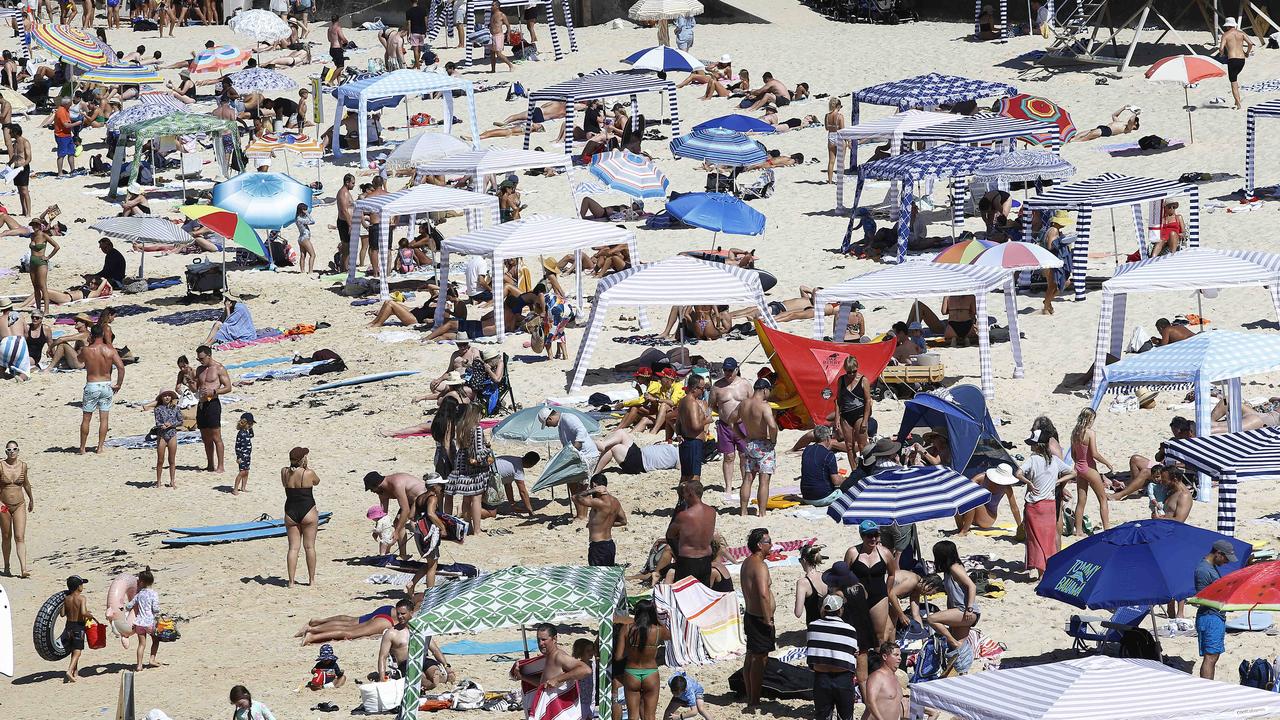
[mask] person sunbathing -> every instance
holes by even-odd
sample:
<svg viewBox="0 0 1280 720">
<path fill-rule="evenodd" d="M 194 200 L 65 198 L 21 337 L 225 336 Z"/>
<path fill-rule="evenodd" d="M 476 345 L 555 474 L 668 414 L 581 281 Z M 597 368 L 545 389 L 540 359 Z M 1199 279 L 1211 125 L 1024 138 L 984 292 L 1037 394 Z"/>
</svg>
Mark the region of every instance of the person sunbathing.
<svg viewBox="0 0 1280 720">
<path fill-rule="evenodd" d="M 561 101 L 549 101 L 533 108 L 532 117 L 528 111 L 513 114 L 500 121 L 494 121 L 493 126 L 500 128 L 508 128 L 514 125 L 518 125 L 518 129 L 523 131 L 523 125 L 530 118 L 534 124 L 542 124 L 550 120 L 561 119 L 565 117 L 566 104 Z"/>
<path fill-rule="evenodd" d="M 320 619 L 313 619 L 293 636 L 302 638 L 302 645 L 315 644 L 377 636 L 395 625 L 392 613 L 394 608 L 390 605 L 383 605 L 364 615 L 357 617 L 345 615 L 338 615 Z"/>
<path fill-rule="evenodd" d="M 486 130 L 479 135 L 479 139 L 503 138 L 508 137 L 522 136 L 524 133 L 524 125 L 516 125 L 518 126 L 503 127 Z M 530 132 L 543 132 L 546 128 L 542 123 L 533 123 L 530 127 Z M 469 136 L 464 135 L 460 138 L 468 143 L 472 140 Z"/>
<path fill-rule="evenodd" d="M 1112 114 L 1110 122 L 1076 135 L 1070 142 L 1083 142 L 1130 133 L 1140 128 L 1139 109 L 1129 104 Z M 1126 112 L 1131 113 L 1129 117 L 1121 122 L 1120 117 Z"/>
<path fill-rule="evenodd" d="M 739 69 L 736 79 L 728 78 L 722 80 L 714 79 L 708 83 L 703 96 L 699 99 L 706 100 L 715 97 L 742 96 L 750 86 L 750 75 L 747 69 Z"/>
<path fill-rule="evenodd" d="M 809 94 L 809 85 L 803 82 L 798 83 L 794 90 L 790 90 L 767 71 L 762 77 L 764 83 L 759 89 L 747 93 L 747 98 L 742 102 L 753 101 L 744 109 L 755 110 L 767 105 L 772 105 L 779 108 L 786 106 L 792 102 L 807 98 Z"/>
<path fill-rule="evenodd" d="M 302 49 L 290 51 L 271 59 L 263 61 L 259 66 L 263 68 L 284 67 L 289 67 L 308 64 L 312 62 L 311 52 L 308 46 Z"/>
<path fill-rule="evenodd" d="M 45 291 L 45 296 L 51 305 L 61 305 L 80 300 L 110 297 L 113 289 L 107 280 L 98 279 L 91 275 L 85 275 L 85 284 L 67 289 L 65 292 L 50 289 Z M 34 295 L 26 297 L 17 307 L 29 307 L 34 306 Z"/>
<path fill-rule="evenodd" d="M 406 326 L 425 325 L 433 325 L 435 313 L 435 297 L 430 297 L 421 306 L 414 308 L 405 303 L 392 300 L 383 301 L 378 310 L 373 313 L 374 319 L 369 322 L 367 327 L 382 327 L 393 316 Z"/>
<path fill-rule="evenodd" d="M 582 255 L 582 269 L 599 278 L 631 267 L 630 249 L 626 243 L 602 246 L 592 255 Z M 557 263 L 558 270 L 567 273 L 573 271 L 575 267 L 575 259 L 573 254 L 568 254 Z"/>
<path fill-rule="evenodd" d="M 698 305 L 694 306 L 672 307 L 666 326 L 660 337 L 667 340 L 673 337 L 672 331 L 678 320 L 679 328 L 685 337 L 701 340 L 716 340 L 731 330 L 731 322 L 725 306 Z"/>
<path fill-rule="evenodd" d="M 468 301 L 456 300 L 453 304 L 453 310 L 448 312 L 444 321 L 423 338 L 422 342 L 431 342 L 439 340 L 455 340 L 459 333 L 464 333 L 468 338 L 491 337 L 497 335 L 493 309 L 486 313 L 478 320 L 468 319 L 467 314 Z M 515 328 L 516 324 L 510 324 L 507 328 Z"/>
<path fill-rule="evenodd" d="M 604 206 L 591 197 L 584 197 L 580 205 L 580 218 L 590 220 L 610 220 L 615 221 L 638 220 L 644 211 L 643 200 L 634 200 L 628 205 L 616 205 Z"/>
<path fill-rule="evenodd" d="M 1194 334 L 1185 322 L 1171 322 L 1166 318 L 1161 318 L 1156 321 L 1155 326 L 1159 336 L 1150 338 L 1153 346 L 1162 346 L 1191 338 Z"/>
<path fill-rule="evenodd" d="M 1255 406 L 1247 402 L 1241 402 L 1241 430 L 1246 431 L 1259 429 L 1263 427 L 1273 427 L 1280 426 L 1280 397 L 1271 397 L 1267 402 L 1259 406 Z M 1230 432 L 1228 420 L 1228 409 L 1225 398 L 1220 398 L 1211 412 L 1212 426 L 1212 433 L 1217 434 Z"/>
<path fill-rule="evenodd" d="M 775 131 L 780 133 L 803 128 L 818 127 L 823 125 L 815 115 L 806 115 L 801 118 L 780 119 L 776 108 L 768 106 L 761 118 L 762 121 L 772 125 Z"/>
<path fill-rule="evenodd" d="M 965 343 L 977 341 L 975 297 L 971 295 L 965 296 L 949 296 L 943 300 L 942 314 L 947 316 L 945 323 L 930 307 L 919 301 L 914 302 L 908 314 L 909 323 L 919 323 L 936 335 L 941 335 L 954 346 L 959 340 Z"/>
<path fill-rule="evenodd" d="M 677 89 L 693 84 L 709 84 L 715 81 L 727 81 L 734 77 L 732 66 L 732 57 L 726 53 L 719 60 L 708 67 L 695 69 L 681 82 L 676 85 Z"/>
<path fill-rule="evenodd" d="M 678 465 L 678 447 L 669 443 L 659 443 L 643 447 L 637 444 L 632 433 L 624 429 L 619 429 L 603 440 L 596 441 L 600 457 L 592 473 L 599 474 L 612 463 L 616 463 L 623 474 L 637 474 L 665 470 L 674 470 Z"/>
</svg>

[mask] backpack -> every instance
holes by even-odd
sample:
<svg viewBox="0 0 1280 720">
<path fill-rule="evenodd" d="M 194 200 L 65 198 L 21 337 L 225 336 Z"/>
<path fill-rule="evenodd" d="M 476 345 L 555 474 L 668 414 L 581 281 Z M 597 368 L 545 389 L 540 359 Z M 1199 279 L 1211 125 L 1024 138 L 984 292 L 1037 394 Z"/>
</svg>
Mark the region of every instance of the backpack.
<svg viewBox="0 0 1280 720">
<path fill-rule="evenodd" d="M 1247 660 L 1242 660 L 1239 667 L 1240 685 L 1269 691 L 1273 691 L 1276 687 L 1276 672 L 1272 664 L 1264 658 L 1257 658 L 1251 662 Z"/>
<path fill-rule="evenodd" d="M 1120 641 L 1120 657 L 1125 658 L 1160 660 L 1161 656 L 1160 648 L 1149 631 L 1141 628 L 1131 628 L 1123 631 Z"/>
<path fill-rule="evenodd" d="M 947 642 L 942 636 L 934 634 L 925 640 L 923 647 L 917 655 L 911 680 L 912 683 L 929 681 L 942 677 L 945 670 L 945 661 L 948 649 Z"/>
<path fill-rule="evenodd" d="M 1141 137 L 1138 141 L 1138 145 L 1141 150 L 1146 150 L 1161 149 L 1167 146 L 1168 142 L 1162 138 L 1156 135 L 1149 135 Z"/>
</svg>

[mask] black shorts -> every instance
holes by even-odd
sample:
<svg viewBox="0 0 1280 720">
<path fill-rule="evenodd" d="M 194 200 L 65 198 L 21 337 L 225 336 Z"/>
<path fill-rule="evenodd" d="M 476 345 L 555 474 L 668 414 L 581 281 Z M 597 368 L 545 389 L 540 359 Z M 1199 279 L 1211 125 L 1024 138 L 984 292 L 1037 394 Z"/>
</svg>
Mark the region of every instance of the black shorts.
<svg viewBox="0 0 1280 720">
<path fill-rule="evenodd" d="M 1246 60 L 1243 58 L 1228 58 L 1226 61 L 1229 82 L 1233 83 L 1237 82 L 1239 76 L 1245 65 Z"/>
<path fill-rule="evenodd" d="M 642 460 L 642 453 L 639 445 L 632 444 L 619 467 L 622 472 L 628 474 L 640 474 L 644 472 Z"/>
<path fill-rule="evenodd" d="M 458 330 L 465 332 L 473 339 L 481 337 L 484 337 L 483 326 L 482 321 L 476 320 L 460 320 L 458 323 Z"/>
<path fill-rule="evenodd" d="M 331 47 L 329 51 L 331 57 L 335 65 L 340 68 L 345 66 L 345 52 L 343 48 L 333 48 Z"/>
<path fill-rule="evenodd" d="M 414 308 L 409 311 L 419 324 L 433 323 L 435 310 L 434 306 L 430 307 L 424 305 L 418 308 Z"/>
<path fill-rule="evenodd" d="M 590 541 L 587 555 L 589 566 L 614 566 L 616 563 L 616 546 L 614 540 L 607 540 L 603 541 Z"/>
<path fill-rule="evenodd" d="M 775 99 L 774 103 L 776 107 L 781 108 L 791 104 L 791 100 L 785 96 L 779 95 L 775 95 Z"/>
<path fill-rule="evenodd" d="M 532 123 L 541 124 L 545 122 L 545 115 L 543 110 L 539 107 L 535 106 L 530 114 L 530 119 Z"/>
<path fill-rule="evenodd" d="M 205 401 L 200 401 L 197 406 L 196 415 L 196 424 L 199 429 L 221 429 L 221 406 L 220 401 L 216 396 L 213 400 Z"/>
<path fill-rule="evenodd" d="M 337 227 L 340 247 L 349 248 L 351 239 L 350 226 L 349 222 L 339 218 L 337 221 Z"/>
<path fill-rule="evenodd" d="M 774 301 L 769 301 L 768 307 L 771 314 L 776 315 L 786 312 L 786 306 L 782 302 Z"/>
<path fill-rule="evenodd" d="M 61 640 L 65 649 L 70 650 L 84 650 L 86 645 L 85 642 L 85 623 L 80 621 L 67 621 Z"/>
<path fill-rule="evenodd" d="M 763 617 L 743 612 L 743 623 L 746 639 L 746 649 L 748 654 L 760 655 L 772 652 L 776 647 L 775 626 L 766 623 Z"/>
<path fill-rule="evenodd" d="M 704 451 L 704 441 L 700 438 L 682 440 L 678 447 L 680 471 L 682 476 L 688 477 L 701 475 Z"/>
<path fill-rule="evenodd" d="M 30 179 L 30 165 L 25 165 L 22 171 L 13 178 L 12 183 L 15 187 L 28 187 Z"/>
<path fill-rule="evenodd" d="M 693 577 L 709 587 L 711 575 L 713 556 L 709 555 L 702 557 L 692 558 L 676 557 L 674 561 L 674 580 L 678 581 L 686 577 Z"/>
<path fill-rule="evenodd" d="M 1098 131 L 1099 130 L 1101 137 L 1110 137 L 1114 134 L 1109 125 L 1101 125 L 1097 126 Z"/>
</svg>

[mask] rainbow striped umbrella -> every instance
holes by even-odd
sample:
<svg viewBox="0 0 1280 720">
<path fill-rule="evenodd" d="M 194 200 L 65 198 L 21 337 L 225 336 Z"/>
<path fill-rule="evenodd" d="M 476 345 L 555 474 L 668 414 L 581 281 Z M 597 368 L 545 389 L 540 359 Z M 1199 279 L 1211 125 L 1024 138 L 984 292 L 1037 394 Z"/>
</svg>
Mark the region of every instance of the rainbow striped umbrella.
<svg viewBox="0 0 1280 720">
<path fill-rule="evenodd" d="M 974 260 L 989 248 L 993 247 L 995 243 L 975 238 L 954 244 L 940 252 L 934 258 L 932 262 L 956 264 L 972 264 Z"/>
<path fill-rule="evenodd" d="M 652 198 L 665 197 L 669 184 L 669 178 L 646 157 L 625 151 L 613 151 L 594 155 L 589 169 L 592 175 L 607 184 L 609 188 L 619 191 L 635 198 Z"/>
<path fill-rule="evenodd" d="M 1019 119 L 1053 122 L 1059 126 L 1059 140 L 1063 143 L 1070 142 L 1076 134 L 1077 130 L 1068 112 L 1057 104 L 1044 98 L 1021 93 L 1013 96 L 999 99 L 994 108 L 998 115 Z"/>
<path fill-rule="evenodd" d="M 997 267 L 1013 270 L 1026 270 L 1046 268 L 1062 268 L 1063 260 L 1042 246 L 1032 243 L 1011 241 L 994 245 L 980 253 L 967 264 L 980 266 Z"/>
<path fill-rule="evenodd" d="M 163 84 L 164 80 L 154 68 L 139 66 L 120 66 L 104 65 L 87 71 L 78 77 L 81 81 L 108 85 L 122 85 Z"/>
<path fill-rule="evenodd" d="M 208 49 L 201 50 L 195 57 L 192 63 L 191 70 L 195 73 L 220 72 L 226 69 L 239 66 L 249 60 L 250 52 L 227 45 L 223 45 Z"/>
<path fill-rule="evenodd" d="M 187 205 L 180 208 L 181 212 L 226 239 L 271 262 L 271 254 L 254 229 L 235 213 L 215 206 L 207 205 Z"/>
<path fill-rule="evenodd" d="M 82 69 L 91 69 L 108 64 L 108 57 L 95 37 L 78 28 L 67 25 L 53 24 L 45 24 L 36 27 L 31 36 L 34 42 L 63 61 L 68 62 Z"/>
<path fill-rule="evenodd" d="M 266 133 L 252 141 L 244 153 L 249 157 L 270 157 L 281 151 L 288 151 L 293 152 L 305 158 L 320 158 L 323 154 L 323 148 L 313 139 L 306 135 L 300 135 L 286 132 L 278 134 L 272 133 Z"/>
</svg>

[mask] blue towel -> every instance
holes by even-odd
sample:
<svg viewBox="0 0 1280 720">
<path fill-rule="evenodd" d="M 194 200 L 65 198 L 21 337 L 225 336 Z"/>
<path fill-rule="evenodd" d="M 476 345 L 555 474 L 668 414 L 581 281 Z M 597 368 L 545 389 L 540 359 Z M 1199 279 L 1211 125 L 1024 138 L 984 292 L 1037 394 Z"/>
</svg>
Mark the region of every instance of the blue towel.
<svg viewBox="0 0 1280 720">
<path fill-rule="evenodd" d="M 214 337 L 214 343 L 219 344 L 236 341 L 249 341 L 259 338 L 246 303 L 238 302 L 229 316 L 223 323 Z"/>
<path fill-rule="evenodd" d="M 281 356 L 277 357 L 273 357 L 233 364 L 225 365 L 225 369 L 229 370 L 238 369 L 242 369 L 292 362 L 292 356 Z"/>
<path fill-rule="evenodd" d="M 500 642 L 481 643 L 469 640 L 462 640 L 440 645 L 440 649 L 443 653 L 451 655 L 489 655 L 513 653 L 521 653 L 527 650 L 532 651 L 537 649 L 536 638 L 530 637 L 525 643 L 519 640 Z"/>
<path fill-rule="evenodd" d="M 150 321 L 168 325 L 179 326 L 201 322 L 222 320 L 223 311 L 219 307 L 207 309 L 182 311 L 163 316 L 149 318 Z"/>
<path fill-rule="evenodd" d="M 182 282 L 177 276 L 150 280 L 148 282 L 148 290 L 154 290 L 178 285 Z"/>
</svg>

